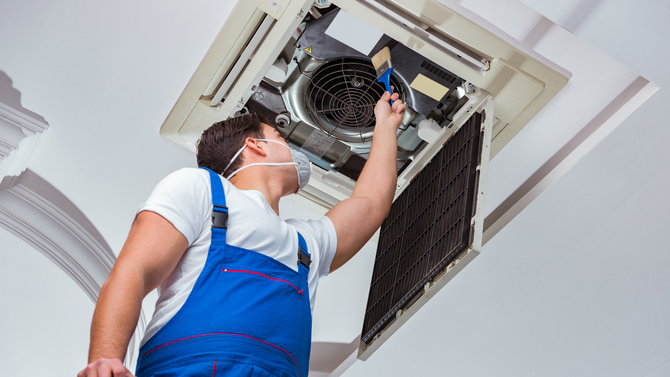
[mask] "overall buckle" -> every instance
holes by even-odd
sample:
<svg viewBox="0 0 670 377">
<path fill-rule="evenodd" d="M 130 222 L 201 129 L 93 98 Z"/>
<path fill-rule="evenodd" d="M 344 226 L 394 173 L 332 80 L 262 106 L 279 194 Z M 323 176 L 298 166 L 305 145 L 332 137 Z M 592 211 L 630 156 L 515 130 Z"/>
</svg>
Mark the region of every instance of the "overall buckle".
<svg viewBox="0 0 670 377">
<path fill-rule="evenodd" d="M 302 264 L 304 266 L 308 269 L 310 268 L 311 260 L 311 259 L 304 249 L 301 247 L 299 247 L 298 254 L 298 265 Z"/>
<path fill-rule="evenodd" d="M 214 205 L 212 216 L 212 228 L 227 229 L 228 211 L 228 207 L 222 206 Z"/>
</svg>

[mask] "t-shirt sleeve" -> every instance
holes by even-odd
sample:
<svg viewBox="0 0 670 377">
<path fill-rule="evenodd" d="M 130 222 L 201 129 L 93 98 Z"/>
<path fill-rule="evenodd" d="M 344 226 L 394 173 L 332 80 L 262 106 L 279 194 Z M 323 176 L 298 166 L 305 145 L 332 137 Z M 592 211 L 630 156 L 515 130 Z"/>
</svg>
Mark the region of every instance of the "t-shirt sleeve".
<svg viewBox="0 0 670 377">
<path fill-rule="evenodd" d="M 211 203 L 208 177 L 203 169 L 185 168 L 168 175 L 156 186 L 146 202 L 139 207 L 136 213 L 138 214 L 143 211 L 149 211 L 157 213 L 167 220 L 180 232 L 185 236 L 188 241 L 189 247 L 201 233 L 206 224 L 208 213 L 211 208 Z"/>
<path fill-rule="evenodd" d="M 319 253 L 319 257 L 317 261 L 318 265 L 318 271 L 319 277 L 327 276 L 330 270 L 331 264 L 336 252 L 337 246 L 337 235 L 332 221 L 328 217 L 324 216 L 318 220 L 305 220 L 288 219 L 287 222 L 292 223 L 303 236 L 311 235 L 313 238 Z"/>
</svg>

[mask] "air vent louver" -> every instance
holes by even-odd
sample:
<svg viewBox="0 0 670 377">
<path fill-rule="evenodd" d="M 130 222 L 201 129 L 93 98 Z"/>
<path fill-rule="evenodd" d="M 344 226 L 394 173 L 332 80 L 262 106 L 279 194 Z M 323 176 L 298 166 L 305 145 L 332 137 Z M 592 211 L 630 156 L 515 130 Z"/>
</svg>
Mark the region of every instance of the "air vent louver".
<svg viewBox="0 0 670 377">
<path fill-rule="evenodd" d="M 426 61 L 423 61 L 421 65 L 420 66 L 430 72 L 435 74 L 441 78 L 448 81 L 450 83 L 454 83 L 456 79 L 457 78 L 453 76 L 437 67 L 434 66 Z"/>
<path fill-rule="evenodd" d="M 483 134 L 481 127 L 483 116 L 476 112 L 450 139 L 395 201 L 388 216 L 382 225 L 362 333 L 362 342 L 368 343 L 395 318 L 398 310 L 407 308 L 422 294 L 424 286 L 438 275 L 472 243 L 473 228 L 470 223 L 474 213 L 479 173 L 477 166 L 481 153 Z"/>
</svg>

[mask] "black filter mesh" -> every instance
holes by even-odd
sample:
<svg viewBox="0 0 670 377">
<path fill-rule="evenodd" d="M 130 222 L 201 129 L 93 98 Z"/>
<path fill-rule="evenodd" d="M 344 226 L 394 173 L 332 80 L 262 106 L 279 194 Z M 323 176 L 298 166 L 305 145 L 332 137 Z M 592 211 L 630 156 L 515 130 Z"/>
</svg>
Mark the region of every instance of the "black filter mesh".
<svg viewBox="0 0 670 377">
<path fill-rule="evenodd" d="M 476 112 L 448 141 L 432 160 L 413 180 L 392 206 L 389 215 L 382 224 L 362 333 L 362 341 L 367 344 L 395 317 L 398 310 L 405 308 L 420 296 L 426 283 L 431 281 L 441 272 L 471 244 L 473 231 L 470 221 L 474 214 L 478 176 L 477 167 L 481 153 L 483 134 L 480 130 L 483 116 Z"/>
</svg>

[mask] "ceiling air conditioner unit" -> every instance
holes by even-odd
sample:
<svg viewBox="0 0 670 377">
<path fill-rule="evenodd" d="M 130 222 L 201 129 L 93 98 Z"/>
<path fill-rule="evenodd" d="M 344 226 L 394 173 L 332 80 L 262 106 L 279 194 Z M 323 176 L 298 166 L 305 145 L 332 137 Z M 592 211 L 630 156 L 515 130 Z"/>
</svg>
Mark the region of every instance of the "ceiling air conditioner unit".
<svg viewBox="0 0 670 377">
<path fill-rule="evenodd" d="M 394 69 L 392 82 L 408 108 L 398 133 L 398 182 L 394 204 L 377 237 L 378 248 L 359 349 L 359 358 L 366 359 L 405 321 L 481 251 L 484 204 L 488 163 L 567 83 L 567 78 L 548 66 L 542 57 L 521 50 L 433 0 L 341 0 L 337 1 L 283 0 L 244 1 L 237 5 L 161 129 L 161 135 L 193 151 L 202 131 L 215 122 L 250 112 L 260 112 L 277 125 L 291 147 L 306 152 L 314 166 L 313 178 L 302 193 L 291 198 L 320 214 L 349 197 L 368 156 L 375 124 L 373 107 L 385 89 L 378 81 L 370 59 L 383 47 L 390 47 Z"/>
</svg>

